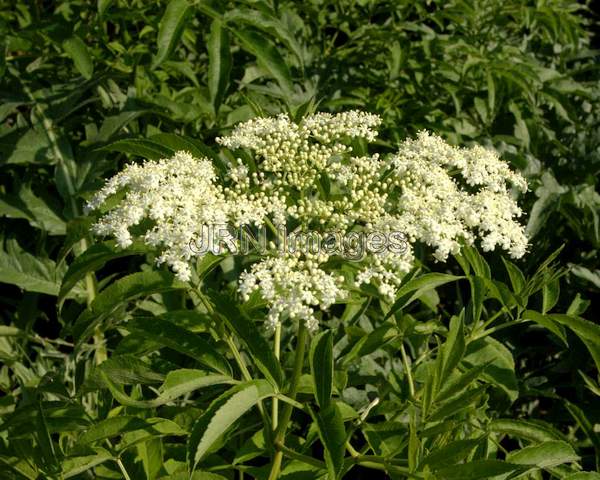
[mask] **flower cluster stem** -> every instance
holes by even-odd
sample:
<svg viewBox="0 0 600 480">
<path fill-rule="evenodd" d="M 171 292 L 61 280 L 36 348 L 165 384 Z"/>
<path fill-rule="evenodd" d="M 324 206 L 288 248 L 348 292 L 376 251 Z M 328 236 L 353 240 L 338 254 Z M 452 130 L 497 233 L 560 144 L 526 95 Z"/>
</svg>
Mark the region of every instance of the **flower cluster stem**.
<svg viewBox="0 0 600 480">
<path fill-rule="evenodd" d="M 272 466 L 268 480 L 276 480 L 279 476 L 282 461 L 283 453 L 282 449 L 277 447 L 283 446 L 289 422 L 290 422 L 293 406 L 287 402 L 283 409 L 280 421 L 275 432 L 275 445 L 277 449 L 274 456 Z M 306 325 L 301 321 L 299 325 L 295 358 L 292 376 L 287 396 L 293 400 L 295 399 L 297 393 L 299 381 L 301 376 L 304 362 L 305 350 L 308 333 Z"/>
</svg>

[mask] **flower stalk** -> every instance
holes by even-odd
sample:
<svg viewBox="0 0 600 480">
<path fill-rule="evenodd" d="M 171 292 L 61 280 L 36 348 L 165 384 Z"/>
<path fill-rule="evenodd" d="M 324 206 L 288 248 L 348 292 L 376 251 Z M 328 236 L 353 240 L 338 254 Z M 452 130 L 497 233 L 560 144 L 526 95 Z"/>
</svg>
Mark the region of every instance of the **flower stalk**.
<svg viewBox="0 0 600 480">
<path fill-rule="evenodd" d="M 283 450 L 277 446 L 284 446 L 285 442 L 285 437 L 292 413 L 293 407 L 290 403 L 286 403 L 283 409 L 280 421 L 276 430 L 274 442 L 276 450 L 268 480 L 276 480 L 279 476 L 283 454 Z M 297 342 L 294 365 L 289 388 L 287 394 L 288 397 L 295 401 L 298 388 L 299 380 L 301 376 L 304 362 L 305 351 L 308 332 L 306 325 L 300 321 L 297 336 Z"/>
</svg>

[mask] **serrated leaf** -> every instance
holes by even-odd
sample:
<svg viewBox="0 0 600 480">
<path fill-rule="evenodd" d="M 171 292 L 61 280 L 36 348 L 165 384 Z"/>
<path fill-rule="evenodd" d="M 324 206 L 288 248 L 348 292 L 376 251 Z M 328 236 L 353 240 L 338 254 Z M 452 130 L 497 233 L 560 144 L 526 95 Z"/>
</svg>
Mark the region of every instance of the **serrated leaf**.
<svg viewBox="0 0 600 480">
<path fill-rule="evenodd" d="M 215 292 L 210 292 L 211 299 L 215 302 L 217 314 L 221 316 L 247 347 L 251 354 L 256 365 L 269 381 L 274 385 L 281 386 L 283 382 L 283 373 L 279 362 L 275 356 L 273 350 L 263 336 L 261 335 L 253 321 L 248 318 L 245 313 L 226 297 Z"/>
<path fill-rule="evenodd" d="M 278 50 L 263 36 L 251 30 L 237 28 L 232 31 L 240 41 L 244 49 L 256 56 L 259 62 L 272 77 L 277 81 L 283 92 L 289 95 L 293 92 L 293 82 L 287 65 Z"/>
<path fill-rule="evenodd" d="M 208 52 L 209 56 L 208 75 L 208 87 L 215 114 L 217 113 L 222 102 L 225 91 L 229 82 L 229 78 L 231 70 L 232 60 L 230 49 L 229 33 L 222 25 L 221 20 L 214 20 L 212 24 L 208 40 Z"/>
<path fill-rule="evenodd" d="M 474 324 L 478 324 L 481 314 L 485 297 L 486 287 L 486 282 L 483 278 L 476 276 L 469 276 L 468 278 L 471 288 L 471 298 L 469 304 L 469 309 L 472 320 Z"/>
<path fill-rule="evenodd" d="M 448 418 L 474 405 L 482 398 L 485 393 L 485 387 L 479 387 L 469 390 L 468 390 L 461 394 L 444 402 L 440 403 L 439 407 L 429 416 L 428 421 L 433 422 L 440 421 Z"/>
<path fill-rule="evenodd" d="M 562 341 L 565 346 L 568 346 L 567 340 L 564 328 L 559 324 L 552 319 L 551 317 L 532 310 L 527 310 L 522 314 L 522 318 L 527 320 L 531 320 L 537 323 L 553 333 Z"/>
<path fill-rule="evenodd" d="M 461 249 L 461 254 L 467 261 L 473 269 L 476 275 L 485 279 L 491 279 L 491 271 L 489 265 L 480 253 L 476 247 L 470 246 L 466 246 Z"/>
<path fill-rule="evenodd" d="M 130 138 L 116 141 L 100 148 L 97 150 L 125 153 L 135 155 L 147 159 L 156 160 L 172 156 L 174 152 L 169 148 L 157 142 L 148 139 L 140 138 Z"/>
<path fill-rule="evenodd" d="M 424 458 L 420 465 L 421 466 L 427 465 L 434 469 L 450 464 L 458 463 L 463 460 L 481 443 L 482 439 L 466 439 L 453 441 L 439 448 L 437 448 Z"/>
<path fill-rule="evenodd" d="M 193 12 L 193 8 L 187 0 L 171 0 L 168 5 L 160 22 L 157 42 L 158 44 L 158 51 L 152 62 L 152 68 L 156 68 L 169 57 L 179 42 L 185 26 Z"/>
<path fill-rule="evenodd" d="M 443 360 L 442 365 L 442 372 L 440 380 L 441 382 L 445 382 L 446 380 L 461 360 L 464 354 L 466 347 L 464 332 L 464 321 L 462 315 L 458 316 L 452 316 L 450 323 L 449 332 L 442 349 L 442 356 Z"/>
<path fill-rule="evenodd" d="M 506 346 L 491 337 L 485 337 L 469 344 L 462 362 L 472 367 L 480 365 L 486 365 L 482 378 L 502 389 L 511 401 L 517 400 L 519 393 L 513 356 Z"/>
<path fill-rule="evenodd" d="M 564 325 L 572 330 L 581 340 L 587 348 L 595 362 L 597 369 L 600 370 L 600 325 L 598 325 L 575 315 L 557 314 L 548 314 L 549 318 L 556 322 Z"/>
<path fill-rule="evenodd" d="M 520 294 L 525 287 L 526 283 L 525 277 L 521 270 L 513 263 L 503 257 L 502 256 L 502 260 L 504 264 L 510 279 L 513 290 L 516 294 Z"/>
<path fill-rule="evenodd" d="M 579 457 L 568 443 L 563 441 L 548 441 L 537 445 L 529 446 L 515 452 L 511 452 L 507 457 L 507 461 L 515 464 L 519 464 L 533 466 L 540 468 L 547 468 L 578 461 Z"/>
<path fill-rule="evenodd" d="M 109 261 L 127 256 L 146 253 L 148 248 L 140 244 L 135 244 L 126 249 L 120 249 L 116 246 L 116 242 L 111 240 L 102 243 L 98 243 L 91 246 L 73 261 L 62 279 L 62 283 L 58 295 L 57 303 L 61 304 L 73 287 L 89 273 L 97 271 Z"/>
<path fill-rule="evenodd" d="M 86 455 L 66 457 L 62 462 L 62 477 L 66 479 L 74 477 L 83 473 L 90 469 L 107 461 L 112 460 L 113 456 L 105 449 L 98 447 L 93 449 L 94 454 Z"/>
<path fill-rule="evenodd" d="M 30 292 L 37 292 L 56 296 L 59 291 L 60 281 L 63 275 L 64 270 L 57 269 L 55 262 L 51 259 L 40 256 L 35 256 L 23 250 L 14 239 L 6 242 L 6 250 L 0 248 L 0 283 L 6 283 L 11 284 Z"/>
<path fill-rule="evenodd" d="M 210 450 L 213 444 L 224 434 L 228 431 L 239 418 L 259 402 L 276 394 L 272 386 L 266 380 L 257 380 L 243 383 L 232 388 L 213 401 L 195 423 L 188 441 L 188 460 L 191 472 L 195 471 L 198 464 Z"/>
<path fill-rule="evenodd" d="M 549 311 L 555 306 L 559 299 L 560 291 L 560 283 L 559 279 L 554 279 L 548 283 L 544 284 L 542 290 L 543 294 L 542 309 L 542 313 L 546 313 Z"/>
<path fill-rule="evenodd" d="M 489 431 L 502 435 L 506 435 L 534 442 L 542 442 L 556 440 L 565 440 L 565 436 L 559 431 L 555 429 L 552 425 L 545 422 L 534 420 L 510 419 L 494 419 L 488 425 Z"/>
<path fill-rule="evenodd" d="M 343 470 L 346 436 L 343 419 L 336 402 L 332 402 L 328 407 L 319 411 L 314 416 L 320 438 L 325 450 L 325 458 L 329 474 L 329 478 L 333 480 L 339 479 Z"/>
<path fill-rule="evenodd" d="M 386 319 L 402 308 L 428 291 L 450 282 L 459 280 L 465 277 L 441 273 L 427 273 L 410 280 L 398 290 L 397 295 L 398 298 L 392 306 L 386 315 Z"/>
<path fill-rule="evenodd" d="M 436 478 L 443 480 L 475 480 L 492 478 L 496 476 L 509 474 L 521 471 L 525 469 L 523 466 L 509 463 L 498 460 L 477 460 L 472 462 L 461 464 L 443 468 L 435 472 Z"/>
<path fill-rule="evenodd" d="M 468 387 L 480 377 L 485 370 L 487 364 L 479 365 L 470 369 L 466 372 L 454 378 L 447 380 L 438 394 L 439 398 L 448 398 L 454 395 Z"/>
<path fill-rule="evenodd" d="M 162 293 L 174 290 L 188 288 L 187 284 L 176 279 L 170 272 L 160 271 L 147 271 L 130 274 L 114 282 L 99 293 L 89 307 L 80 314 L 72 328 L 72 333 L 76 341 L 76 345 L 79 346 L 88 339 L 96 325 L 103 319 L 110 315 L 117 307 L 143 295 L 150 295 L 156 293 Z"/>
<path fill-rule="evenodd" d="M 334 368 L 333 355 L 333 339 L 331 330 L 320 333 L 312 339 L 309 358 L 311 371 L 317 402 L 321 409 L 327 408 L 330 404 L 333 382 L 333 372 Z"/>
<path fill-rule="evenodd" d="M 117 385 L 109 375 L 102 374 L 103 382 L 109 389 L 116 400 L 123 405 L 138 408 L 156 408 L 172 401 L 181 396 L 209 386 L 234 383 L 234 381 L 230 376 L 209 374 L 201 370 L 187 369 L 180 369 L 169 372 L 164 383 L 160 388 L 160 393 L 155 399 L 149 400 L 140 400 L 134 399 L 124 393 L 122 389 Z"/>
<path fill-rule="evenodd" d="M 27 220 L 31 225 L 47 232 L 51 235 L 64 235 L 66 231 L 66 221 L 59 216 L 44 198 L 36 196 L 28 185 L 22 185 L 19 190 L 17 195 L 0 195 L 0 216 L 6 216 L 10 218 L 19 218 Z"/>
<path fill-rule="evenodd" d="M 103 420 L 89 427 L 78 439 L 78 444 L 82 445 L 96 443 L 116 436 L 120 436 L 128 432 L 143 430 L 157 436 L 172 435 L 185 435 L 186 433 L 178 424 L 170 420 L 162 418 L 152 418 L 144 419 L 133 416 L 121 415 Z"/>
<path fill-rule="evenodd" d="M 152 341 L 188 356 L 219 373 L 230 376 L 232 372 L 227 360 L 207 341 L 197 334 L 166 320 L 160 320 L 157 316 L 153 319 L 149 320 L 145 318 L 141 319 L 134 317 L 124 325 L 126 329 Z"/>
<path fill-rule="evenodd" d="M 342 367 L 350 365 L 358 357 L 366 356 L 389 343 L 397 337 L 399 333 L 398 328 L 392 322 L 387 322 L 363 336 L 355 343 L 350 351 L 343 358 L 342 363 Z"/>
</svg>

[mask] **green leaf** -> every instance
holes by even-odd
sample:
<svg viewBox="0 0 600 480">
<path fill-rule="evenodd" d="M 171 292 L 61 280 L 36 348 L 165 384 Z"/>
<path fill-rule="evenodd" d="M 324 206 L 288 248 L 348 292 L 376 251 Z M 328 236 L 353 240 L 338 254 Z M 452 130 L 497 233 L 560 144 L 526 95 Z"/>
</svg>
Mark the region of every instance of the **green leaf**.
<svg viewBox="0 0 600 480">
<path fill-rule="evenodd" d="M 112 151 L 130 154 L 152 160 L 156 160 L 172 156 L 174 152 L 171 149 L 151 140 L 142 138 L 130 138 L 116 141 L 100 148 L 99 151 Z"/>
<path fill-rule="evenodd" d="M 233 32 L 241 42 L 243 48 L 258 58 L 259 64 L 263 66 L 268 73 L 277 81 L 282 90 L 286 95 L 290 95 L 293 91 L 293 82 L 287 65 L 278 50 L 263 36 L 252 30 L 235 28 Z"/>
<path fill-rule="evenodd" d="M 199 463 L 205 456 L 218 439 L 227 432 L 240 417 L 263 399 L 273 396 L 275 392 L 270 384 L 263 379 L 243 383 L 232 388 L 213 401 L 195 423 L 188 441 L 188 459 L 190 471 L 194 471 Z"/>
<path fill-rule="evenodd" d="M 470 369 L 466 372 L 453 378 L 446 379 L 445 384 L 438 394 L 438 398 L 448 398 L 454 395 L 468 387 L 480 377 L 485 370 L 487 363 L 482 365 L 479 365 Z"/>
<path fill-rule="evenodd" d="M 540 468 L 547 468 L 578 461 L 579 457 L 575 452 L 571 445 L 563 441 L 547 441 L 537 445 L 529 446 L 515 452 L 511 452 L 507 457 L 507 461 L 515 464 L 519 464 L 533 466 Z"/>
<path fill-rule="evenodd" d="M 471 298 L 469 304 L 469 311 L 472 317 L 472 321 L 476 324 L 478 324 L 481 314 L 485 297 L 486 289 L 486 282 L 483 278 L 476 276 L 469 276 L 468 278 L 471 288 Z"/>
<path fill-rule="evenodd" d="M 421 276 L 409 280 L 405 285 L 401 286 L 397 293 L 398 298 L 387 313 L 385 319 L 389 318 L 393 314 L 424 294 L 426 292 L 445 284 L 462 279 L 465 277 L 441 273 L 428 273 Z"/>
<path fill-rule="evenodd" d="M 212 24 L 208 42 L 209 65 L 208 66 L 208 86 L 215 113 L 217 113 L 222 102 L 229 80 L 232 63 L 229 34 L 227 30 L 222 27 L 221 21 L 215 19 Z"/>
<path fill-rule="evenodd" d="M 79 36 L 75 35 L 63 42 L 63 49 L 72 59 L 76 68 L 82 76 L 88 80 L 92 78 L 94 68 L 92 59 L 85 44 Z"/>
<path fill-rule="evenodd" d="M 478 460 L 471 462 L 452 466 L 437 470 L 435 474 L 437 479 L 442 480 L 469 480 L 488 479 L 496 476 L 510 474 L 524 470 L 523 466 L 509 463 L 498 460 Z"/>
<path fill-rule="evenodd" d="M 229 376 L 232 374 L 231 369 L 226 359 L 207 341 L 200 336 L 171 322 L 165 320 L 161 320 L 157 317 L 151 320 L 145 318 L 141 319 L 134 317 L 124 325 L 126 329 L 152 341 L 188 356 L 219 373 Z"/>
<path fill-rule="evenodd" d="M 45 469 L 49 471 L 55 472 L 60 468 L 56 450 L 46 422 L 46 416 L 41 402 L 37 401 L 37 407 L 38 409 L 36 435 L 37 443 L 41 451 Z"/>
<path fill-rule="evenodd" d="M 548 283 L 544 284 L 542 291 L 543 293 L 542 313 L 546 313 L 552 309 L 555 306 L 559 299 L 560 289 L 560 283 L 559 279 L 554 279 Z"/>
<path fill-rule="evenodd" d="M 39 127 L 34 128 L 13 130 L 5 134 L 0 136 L 0 156 L 2 164 L 16 164 L 39 163 L 54 164 L 57 160 L 52 152 L 52 148 L 45 130 Z"/>
<path fill-rule="evenodd" d="M 538 199 L 534 204 L 529 215 L 529 218 L 526 230 L 527 237 L 531 239 L 539 232 L 557 206 L 557 201 L 560 196 L 567 192 L 567 188 L 560 185 L 550 171 L 545 171 L 541 176 L 542 185 L 535 190 Z"/>
<path fill-rule="evenodd" d="M 509 276 L 514 293 L 520 294 L 525 287 L 526 283 L 525 277 L 521 270 L 513 263 L 503 257 L 502 256 L 502 260 Z"/>
<path fill-rule="evenodd" d="M 318 404 L 321 409 L 326 409 L 330 404 L 333 382 L 333 372 L 334 368 L 333 353 L 333 336 L 331 331 L 328 331 L 320 333 L 312 339 L 309 359 L 312 377 L 314 384 L 315 394 Z"/>
<path fill-rule="evenodd" d="M 563 480 L 600 480 L 600 473 L 593 472 L 589 471 L 591 472 L 579 472 L 572 474 L 563 477 Z"/>
<path fill-rule="evenodd" d="M 29 292 L 37 292 L 56 296 L 59 291 L 60 280 L 63 274 L 63 271 L 57 269 L 55 262 L 48 258 L 41 256 L 35 256 L 23 250 L 14 239 L 6 242 L 6 250 L 0 248 L 0 283 L 6 283 L 15 285 Z"/>
<path fill-rule="evenodd" d="M 114 0 L 98 0 L 97 3 L 98 14 L 101 18 L 104 14 L 110 7 L 114 2 Z"/>
<path fill-rule="evenodd" d="M 187 0 L 171 0 L 168 5 L 160 22 L 158 36 L 158 51 L 152 62 L 152 68 L 156 68 L 169 57 L 179 42 L 185 26 L 191 16 L 193 9 Z"/>
<path fill-rule="evenodd" d="M 461 249 L 461 255 L 466 259 L 473 269 L 476 275 L 485 279 L 491 279 L 491 271 L 489 266 L 486 261 L 476 248 L 471 246 L 466 246 Z"/>
<path fill-rule="evenodd" d="M 47 232 L 51 235 L 64 235 L 66 231 L 66 225 L 65 221 L 49 204 L 44 198 L 36 196 L 28 185 L 22 185 L 19 190 L 17 195 L 0 195 L 0 215 L 12 218 L 19 218 L 27 220 L 31 225 Z"/>
<path fill-rule="evenodd" d="M 553 320 L 570 328 L 581 340 L 587 348 L 595 362 L 597 369 L 600 370 L 600 325 L 593 323 L 578 316 L 561 314 L 549 314 L 548 316 Z"/>
<path fill-rule="evenodd" d="M 518 389 L 518 385 L 515 373 L 515 366 L 513 357 L 510 351 L 502 344 L 496 340 L 488 336 L 470 343 L 467 348 L 463 362 L 472 367 L 480 365 L 486 365 L 482 378 L 502 389 L 512 402 L 517 399 L 519 394 Z"/>
<path fill-rule="evenodd" d="M 100 292 L 88 308 L 80 314 L 72 328 L 72 332 L 78 347 L 88 339 L 96 325 L 103 319 L 107 317 L 119 306 L 140 296 L 166 292 L 174 290 L 188 288 L 187 284 L 175 279 L 174 275 L 169 272 L 161 271 L 147 271 L 130 274 L 116 281 Z"/>
<path fill-rule="evenodd" d="M 227 323 L 230 327 L 245 344 L 251 354 L 256 365 L 269 381 L 276 386 L 281 386 L 283 383 L 283 373 L 279 362 L 275 356 L 270 345 L 260 333 L 253 321 L 248 318 L 243 311 L 238 308 L 236 304 L 226 297 L 215 292 L 211 292 L 210 295 L 216 306 L 216 311 Z"/>
<path fill-rule="evenodd" d="M 116 384 L 110 376 L 102 372 L 102 380 L 109 389 L 116 400 L 123 405 L 138 408 L 156 408 L 172 401 L 181 396 L 209 386 L 235 383 L 230 376 L 209 374 L 201 370 L 187 369 L 180 369 L 169 372 L 164 383 L 160 388 L 159 394 L 154 400 L 136 400 L 125 394 L 121 388 Z"/>
<path fill-rule="evenodd" d="M 534 442 L 542 442 L 556 440 L 565 440 L 566 438 L 561 432 L 555 429 L 552 425 L 545 422 L 534 420 L 508 419 L 496 419 L 491 421 L 488 425 L 489 431 L 502 435 L 506 435 Z"/>
<path fill-rule="evenodd" d="M 479 387 L 473 389 L 467 390 L 463 393 L 444 402 L 430 415 L 428 419 L 430 422 L 434 422 L 444 420 L 474 405 L 482 398 L 485 393 L 485 387 Z"/>
<path fill-rule="evenodd" d="M 74 477 L 83 473 L 90 469 L 107 461 L 113 459 L 113 456 L 105 449 L 98 447 L 92 449 L 94 453 L 90 455 L 86 455 L 67 457 L 62 461 L 62 470 L 63 468 L 62 478 L 66 479 Z"/>
<path fill-rule="evenodd" d="M 190 477 L 190 474 L 186 472 L 181 472 L 175 473 L 171 475 L 161 477 L 157 480 L 228 480 L 227 477 L 211 472 L 207 471 L 200 471 L 196 470 Z"/>
<path fill-rule="evenodd" d="M 149 364 L 141 359 L 137 356 L 129 354 L 120 355 L 114 354 L 112 356 L 94 368 L 86 380 L 85 386 L 91 390 L 95 390 L 103 385 L 100 371 L 110 378 L 113 383 L 120 385 L 140 385 L 162 383 L 165 379 L 164 375 L 153 370 Z"/>
<path fill-rule="evenodd" d="M 559 324 L 553 320 L 550 316 L 542 314 L 538 312 L 530 310 L 526 310 L 522 315 L 522 318 L 526 320 L 531 320 L 537 323 L 553 333 L 562 341 L 565 346 L 568 346 L 567 340 L 564 328 Z"/>
<path fill-rule="evenodd" d="M 390 322 L 386 322 L 374 330 L 363 336 L 355 343 L 350 351 L 343 358 L 341 363 L 343 367 L 347 367 L 358 357 L 366 356 L 394 340 L 399 334 L 397 326 Z"/>
<path fill-rule="evenodd" d="M 457 463 L 465 459 L 475 448 L 481 444 L 482 439 L 467 439 L 465 440 L 461 440 L 453 441 L 439 448 L 435 449 L 422 460 L 421 466 L 429 465 L 434 470 L 445 465 Z"/>
<path fill-rule="evenodd" d="M 303 62 L 303 52 L 295 34 L 294 30 L 290 28 L 290 25 L 283 22 L 274 15 L 264 10 L 240 8 L 229 10 L 223 17 L 224 21 L 229 24 L 236 23 L 242 23 L 251 26 L 264 32 L 274 37 L 289 49 L 294 54 L 302 66 Z M 237 28 L 237 26 L 233 26 L 230 28 Z"/>
<path fill-rule="evenodd" d="M 64 276 L 62 282 L 58 296 L 57 302 L 61 304 L 73 287 L 89 273 L 95 272 L 105 265 L 108 261 L 127 256 L 142 254 L 147 252 L 147 247 L 141 244 L 134 244 L 130 247 L 126 249 L 121 249 L 116 246 L 116 242 L 112 240 L 92 245 L 72 262 Z"/>
<path fill-rule="evenodd" d="M 463 315 L 458 316 L 453 316 L 450 321 L 449 333 L 442 349 L 443 366 L 440 381 L 445 382 L 446 380 L 461 360 L 465 352 L 466 346 L 464 332 L 464 324 Z"/>
<path fill-rule="evenodd" d="M 570 414 L 575 420 L 585 435 L 589 438 L 591 443 L 596 451 L 596 456 L 597 462 L 600 457 L 600 435 L 595 430 L 593 422 L 588 419 L 584 411 L 576 405 L 565 400 L 565 405 Z"/>
<path fill-rule="evenodd" d="M 343 419 L 336 402 L 332 402 L 328 407 L 319 411 L 314 417 L 316 423 L 320 438 L 325 450 L 325 458 L 329 474 L 329 479 L 334 480 L 340 478 L 343 470 L 346 436 Z"/>
<path fill-rule="evenodd" d="M 128 432 L 142 430 L 156 436 L 175 435 L 185 435 L 186 433 L 178 424 L 170 420 L 162 418 L 150 418 L 144 419 L 132 416 L 118 415 L 101 421 L 89 427 L 78 439 L 78 445 L 84 445 L 99 442 L 116 436 L 120 436 Z"/>
</svg>

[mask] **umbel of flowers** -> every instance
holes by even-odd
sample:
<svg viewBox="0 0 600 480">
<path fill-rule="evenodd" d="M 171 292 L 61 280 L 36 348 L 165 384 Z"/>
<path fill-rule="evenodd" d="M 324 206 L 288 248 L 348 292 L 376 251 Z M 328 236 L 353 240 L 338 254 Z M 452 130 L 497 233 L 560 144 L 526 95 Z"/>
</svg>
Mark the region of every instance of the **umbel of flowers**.
<svg viewBox="0 0 600 480">
<path fill-rule="evenodd" d="M 344 262 L 336 261 L 335 253 L 298 248 L 265 255 L 239 277 L 239 290 L 243 298 L 258 290 L 269 306 L 268 323 L 272 327 L 285 318 L 304 321 L 310 330 L 317 328 L 316 310 L 327 309 L 351 289 L 370 283 L 392 301 L 402 277 L 413 267 L 412 243 L 421 242 L 432 248 L 435 258 L 441 261 L 479 239 L 483 250 L 504 249 L 513 257 L 521 257 L 528 247 L 523 227 L 517 220 L 522 213 L 513 197 L 513 190 L 525 191 L 527 186 L 523 176 L 510 170 L 494 151 L 478 146 L 469 149 L 451 146 L 439 137 L 424 131 L 402 143 L 394 155 L 355 156 L 351 147 L 352 139 L 374 140 L 381 120 L 378 116 L 357 110 L 338 114 L 316 113 L 294 123 L 286 115 L 253 119 L 237 126 L 230 135 L 216 139 L 219 144 L 233 151 L 244 149 L 251 154 L 252 161 L 245 163 L 239 157 L 221 177 L 207 158 L 195 158 L 187 152 L 178 152 L 171 158 L 129 165 L 109 180 L 87 205 L 89 211 L 104 205 L 107 211 L 92 228 L 97 235 L 113 235 L 121 247 L 127 247 L 137 237 L 158 251 L 157 263 L 167 263 L 181 280 L 190 280 L 193 261 L 206 253 L 192 244 L 227 246 L 221 235 L 225 227 L 268 226 L 274 231 L 286 226 L 288 234 L 306 232 L 324 236 L 334 232 L 341 237 L 359 233 L 363 235 L 401 232 L 406 241 L 405 248 L 368 251 L 342 272 Z M 135 236 L 131 228 L 143 222 L 148 226 Z"/>
</svg>

